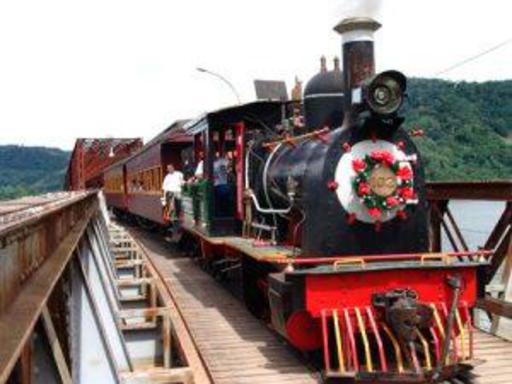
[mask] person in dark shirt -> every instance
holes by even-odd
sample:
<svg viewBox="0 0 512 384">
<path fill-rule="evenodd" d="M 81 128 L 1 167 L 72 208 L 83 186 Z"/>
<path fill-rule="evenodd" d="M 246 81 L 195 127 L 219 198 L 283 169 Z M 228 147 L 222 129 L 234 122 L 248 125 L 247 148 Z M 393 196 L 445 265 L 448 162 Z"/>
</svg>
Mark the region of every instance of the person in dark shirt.
<svg viewBox="0 0 512 384">
<path fill-rule="evenodd" d="M 182 169 L 185 180 L 188 180 L 194 176 L 195 168 L 191 161 L 190 161 L 187 159 L 185 159 L 184 164 Z"/>
</svg>

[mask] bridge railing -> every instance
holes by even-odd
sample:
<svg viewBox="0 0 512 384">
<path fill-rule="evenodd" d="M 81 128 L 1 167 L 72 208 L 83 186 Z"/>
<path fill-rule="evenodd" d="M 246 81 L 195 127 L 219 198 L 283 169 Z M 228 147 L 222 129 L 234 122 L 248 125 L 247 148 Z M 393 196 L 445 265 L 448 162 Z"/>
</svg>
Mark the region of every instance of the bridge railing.
<svg viewBox="0 0 512 384">
<path fill-rule="evenodd" d="M 29 198 L 10 202 L 0 202 L 0 383 L 61 382 L 67 384 L 75 383 L 164 382 L 186 383 L 210 381 L 196 381 L 189 364 L 189 355 L 181 352 L 184 336 L 177 338 L 173 337 L 177 321 L 170 321 L 171 313 L 157 275 L 148 263 L 144 253 L 135 241 L 117 230 L 114 237 L 101 194 L 95 192 L 69 192 Z"/>
<path fill-rule="evenodd" d="M 471 202 L 494 202 L 499 203 L 497 209 L 501 209 L 493 226 L 487 233 L 485 241 L 480 244 L 481 248 L 494 251 L 489 266 L 481 271 L 479 281 L 479 296 L 478 307 L 485 311 L 491 319 L 490 331 L 494 333 L 501 333 L 502 336 L 511 337 L 512 333 L 505 329 L 501 330 L 501 325 L 512 318 L 512 181 L 501 181 L 497 182 L 449 182 L 431 183 L 427 185 L 427 198 L 430 204 L 430 222 L 431 250 L 436 253 L 450 248 L 456 251 L 468 251 L 470 242 L 459 224 L 450 203 L 454 201 L 464 201 L 466 210 L 472 210 Z M 476 216 L 479 221 L 475 221 L 469 225 L 478 226 L 483 221 Z M 477 229 L 472 232 L 485 232 L 485 229 Z"/>
</svg>

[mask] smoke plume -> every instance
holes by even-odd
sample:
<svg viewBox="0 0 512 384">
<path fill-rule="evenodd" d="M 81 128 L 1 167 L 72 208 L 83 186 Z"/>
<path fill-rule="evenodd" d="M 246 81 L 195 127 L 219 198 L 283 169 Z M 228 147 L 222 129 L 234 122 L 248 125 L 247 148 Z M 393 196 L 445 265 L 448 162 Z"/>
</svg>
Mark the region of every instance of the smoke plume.
<svg viewBox="0 0 512 384">
<path fill-rule="evenodd" d="M 378 18 L 382 4 L 382 0 L 341 0 L 338 10 L 338 14 L 341 18 L 356 17 L 363 17 Z"/>
</svg>

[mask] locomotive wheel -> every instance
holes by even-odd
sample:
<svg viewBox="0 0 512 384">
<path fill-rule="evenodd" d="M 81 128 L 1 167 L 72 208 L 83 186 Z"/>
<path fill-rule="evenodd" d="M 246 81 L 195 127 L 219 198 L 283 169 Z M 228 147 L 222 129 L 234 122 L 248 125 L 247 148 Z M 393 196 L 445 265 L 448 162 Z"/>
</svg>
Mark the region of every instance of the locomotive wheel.
<svg viewBox="0 0 512 384">
<path fill-rule="evenodd" d="M 320 326 L 318 324 L 307 311 L 298 311 L 291 314 L 286 323 L 286 331 L 291 344 L 302 351 L 312 351 L 320 349 L 322 346 L 322 335 Z"/>
</svg>

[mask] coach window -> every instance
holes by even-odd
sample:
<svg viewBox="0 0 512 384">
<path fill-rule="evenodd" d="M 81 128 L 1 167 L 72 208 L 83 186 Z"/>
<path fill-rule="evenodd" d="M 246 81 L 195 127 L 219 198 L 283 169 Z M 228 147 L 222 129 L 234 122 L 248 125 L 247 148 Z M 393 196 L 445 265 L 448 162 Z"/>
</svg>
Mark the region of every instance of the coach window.
<svg viewBox="0 0 512 384">
<path fill-rule="evenodd" d="M 154 182 L 153 189 L 155 192 L 160 190 L 161 184 L 162 184 L 161 177 L 160 167 L 157 167 L 153 169 L 153 178 Z"/>
</svg>

